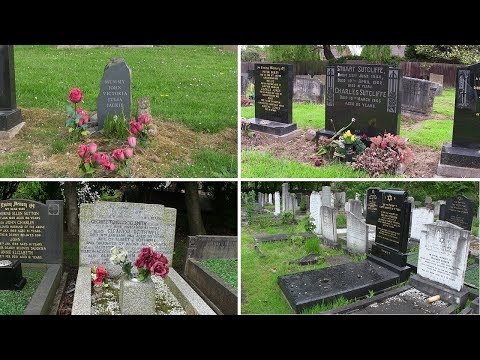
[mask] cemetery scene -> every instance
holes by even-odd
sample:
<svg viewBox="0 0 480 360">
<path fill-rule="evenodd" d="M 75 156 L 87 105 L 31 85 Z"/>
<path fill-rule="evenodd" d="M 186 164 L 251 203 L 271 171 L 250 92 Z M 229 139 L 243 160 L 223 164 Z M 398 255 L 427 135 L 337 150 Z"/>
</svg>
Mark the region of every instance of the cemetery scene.
<svg viewBox="0 0 480 360">
<path fill-rule="evenodd" d="M 0 154 L 0 177 L 9 178 L 34 177 L 58 178 L 69 177 L 170 178 L 237 177 L 237 53 L 236 46 L 67 46 L 26 46 L 0 45 L 0 137 L 3 145 Z"/>
<path fill-rule="evenodd" d="M 273 182 L 242 182 L 241 189 L 241 314 L 478 314 L 479 277 L 479 182 L 395 182 L 391 181 L 357 182 Z"/>
<path fill-rule="evenodd" d="M 249 178 L 327 178 L 390 177 L 426 178 L 441 177 L 476 178 L 480 177 L 480 144 L 479 111 L 480 47 L 471 45 L 272 45 L 263 46 L 250 45 L 241 47 L 241 116 L 242 176 Z"/>
<path fill-rule="evenodd" d="M 237 313 L 237 183 L 212 182 L 0 182 L 0 300 L 0 315 L 220 315 Z"/>
</svg>

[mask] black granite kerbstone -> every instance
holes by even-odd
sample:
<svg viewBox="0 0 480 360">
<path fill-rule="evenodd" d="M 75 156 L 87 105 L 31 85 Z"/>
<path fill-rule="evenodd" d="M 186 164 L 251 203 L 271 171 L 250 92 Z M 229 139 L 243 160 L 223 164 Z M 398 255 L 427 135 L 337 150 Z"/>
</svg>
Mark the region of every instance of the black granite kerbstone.
<svg viewBox="0 0 480 360">
<path fill-rule="evenodd" d="M 366 194 L 366 204 L 367 202 L 366 211 L 366 223 L 371 225 L 375 225 L 377 224 L 378 216 L 378 209 L 380 198 L 380 188 L 368 188 Z"/>
<path fill-rule="evenodd" d="M 16 106 L 15 74 L 14 65 L 14 47 L 11 45 L 0 45 L 0 131 L 5 131 L 9 130 L 22 122 L 21 112 Z"/>
<path fill-rule="evenodd" d="M 348 125 L 353 117 L 357 121 L 348 128 L 357 135 L 375 136 L 386 132 L 399 135 L 400 127 L 401 99 L 401 87 L 402 77 L 401 70 L 392 68 L 386 65 L 366 65 L 340 64 L 327 67 L 326 83 L 325 120 L 325 129 L 320 130 L 317 134 L 325 136 L 332 136 L 335 132 Z"/>
<path fill-rule="evenodd" d="M 26 279 L 22 276 L 22 269 L 20 261 L 16 260 L 9 266 L 0 266 L 0 290 L 21 290 L 26 283 Z M 1 255 L 0 260 L 2 260 Z"/>
<path fill-rule="evenodd" d="M 367 260 L 363 262 L 355 262 L 289 275 L 282 276 L 278 278 L 279 285 L 288 302 L 294 311 L 298 313 L 317 304 L 332 302 L 341 297 L 348 299 L 359 297 L 366 295 L 371 291 L 377 291 L 393 285 L 399 281 L 399 275 L 394 272 Z"/>
<path fill-rule="evenodd" d="M 474 214 L 473 206 L 473 202 L 461 194 L 453 197 L 447 198 L 445 206 L 445 212 L 442 219 L 460 227 L 466 230 L 471 231 Z"/>
<path fill-rule="evenodd" d="M 442 147 L 440 163 L 446 165 L 461 167 L 473 168 L 480 169 L 480 149 L 474 149 L 466 147 L 460 147 L 449 144 L 444 144 Z M 458 174 L 460 178 L 463 174 Z M 477 120 L 480 122 L 480 119 Z"/>
<path fill-rule="evenodd" d="M 258 131 L 274 135 L 281 136 L 289 133 L 293 131 L 297 130 L 297 124 L 289 124 L 267 120 L 257 118 L 253 118 L 246 121 L 250 124 L 250 129 L 254 131 Z"/>
</svg>

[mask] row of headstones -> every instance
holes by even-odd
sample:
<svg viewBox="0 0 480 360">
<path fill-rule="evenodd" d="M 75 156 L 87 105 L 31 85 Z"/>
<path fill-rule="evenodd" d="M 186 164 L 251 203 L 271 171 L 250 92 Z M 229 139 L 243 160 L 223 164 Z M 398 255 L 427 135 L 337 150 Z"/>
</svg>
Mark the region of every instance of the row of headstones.
<svg viewBox="0 0 480 360">
<path fill-rule="evenodd" d="M 423 115 L 421 116 L 431 115 L 433 109 L 434 97 L 443 95 L 443 75 L 434 74 L 430 74 L 430 81 L 426 80 L 408 77 L 402 77 L 402 97 L 401 101 L 402 107 L 402 113 L 408 115 Z M 305 102 L 324 103 L 325 97 L 326 75 L 316 75 L 312 77 L 309 75 L 296 75 L 293 86 L 293 101 L 298 102 Z M 247 73 L 241 73 L 241 94 L 245 96 L 248 87 L 254 83 L 254 78 Z"/>
</svg>

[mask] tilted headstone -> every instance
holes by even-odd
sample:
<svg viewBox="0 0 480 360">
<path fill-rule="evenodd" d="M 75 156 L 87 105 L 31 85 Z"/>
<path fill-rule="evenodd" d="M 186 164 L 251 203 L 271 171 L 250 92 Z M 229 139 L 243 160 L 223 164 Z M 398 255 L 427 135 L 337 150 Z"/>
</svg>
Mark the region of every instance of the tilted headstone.
<svg viewBox="0 0 480 360">
<path fill-rule="evenodd" d="M 17 108 L 16 103 L 15 73 L 14 64 L 14 49 L 13 45 L 0 45 L 0 131 L 7 131 L 22 123 L 21 111 Z"/>
<path fill-rule="evenodd" d="M 350 199 L 349 202 L 350 206 L 349 207 L 349 211 L 359 218 L 362 218 L 362 205 L 360 200 L 354 200 Z"/>
<path fill-rule="evenodd" d="M 443 94 L 443 90 L 444 86 L 443 83 L 444 79 L 444 75 L 430 73 L 429 78 L 430 81 L 438 84 L 439 85 L 436 94 L 436 96 L 442 96 Z"/>
<path fill-rule="evenodd" d="M 426 225 L 434 223 L 434 211 L 430 209 L 426 208 L 416 208 L 412 210 L 410 238 L 414 239 L 421 242 L 424 238 L 426 229 L 427 229 Z"/>
<path fill-rule="evenodd" d="M 340 64 L 333 66 L 328 66 L 326 72 L 325 128 L 319 131 L 320 135 L 332 136 L 338 130 L 350 124 L 352 117 L 356 121 L 348 128 L 354 133 L 360 135 L 375 136 L 386 132 L 394 134 L 398 134 L 400 130 L 401 90 L 401 81 L 402 75 L 400 69 L 395 69 L 385 65 L 371 65 Z"/>
<path fill-rule="evenodd" d="M 313 218 L 313 222 L 315 226 L 314 233 L 319 234 L 321 234 L 321 218 L 320 209 L 322 204 L 321 201 L 321 195 L 319 192 L 313 191 L 310 196 L 310 217 Z"/>
<path fill-rule="evenodd" d="M 319 79 L 312 78 L 309 76 L 296 76 L 295 79 L 293 93 L 293 101 L 298 102 L 304 102 L 323 103 L 325 94 L 325 85 L 321 83 Z"/>
<path fill-rule="evenodd" d="M 106 120 L 108 116 L 120 116 L 123 114 L 126 122 L 130 121 L 132 103 L 131 86 L 131 70 L 126 63 L 124 59 L 120 58 L 113 58 L 106 66 L 101 80 L 99 96 L 97 98 L 97 110 L 98 126 L 99 130 L 103 129 Z"/>
<path fill-rule="evenodd" d="M 340 210 L 344 208 L 345 207 L 346 197 L 346 193 L 344 192 L 335 192 L 334 194 L 333 192 L 334 206 L 337 210 Z"/>
<path fill-rule="evenodd" d="M 368 226 L 363 219 L 357 216 L 351 212 L 346 212 L 347 222 L 347 248 L 352 252 L 358 254 L 363 254 L 367 252 L 368 248 Z"/>
<path fill-rule="evenodd" d="M 372 225 L 376 225 L 378 216 L 378 208 L 379 196 L 380 188 L 368 188 L 367 190 L 365 200 L 366 198 L 366 223 Z"/>
<path fill-rule="evenodd" d="M 336 217 L 336 213 L 337 213 L 335 209 L 329 206 L 320 206 L 321 223 L 321 227 L 322 235 L 323 239 L 327 241 L 330 245 L 337 246 L 337 234 Z"/>
<path fill-rule="evenodd" d="M 109 261 L 112 247 L 124 248 L 128 251 L 129 259 L 133 262 L 142 248 L 151 246 L 155 251 L 165 254 L 171 264 L 174 246 L 176 219 L 176 209 L 157 204 L 132 203 L 124 202 L 100 202 L 89 204 L 85 203 L 80 205 L 80 243 L 79 247 L 80 259 L 80 265 L 106 265 L 107 269 L 117 269 L 116 265 L 111 265 Z"/>
<path fill-rule="evenodd" d="M 259 131 L 277 135 L 284 135 L 297 129 L 297 125 L 292 122 L 292 110 L 293 88 L 294 78 L 293 65 L 289 64 L 278 64 L 256 63 L 255 68 L 255 118 L 247 119 L 251 130 Z"/>
<path fill-rule="evenodd" d="M 45 204 L 30 200 L 14 199 L 0 201 L 0 260 L 8 260 L 13 261 L 18 260 L 25 263 L 38 263 L 63 264 L 63 201 L 59 200 L 47 200 Z"/>
<path fill-rule="evenodd" d="M 471 230 L 474 215 L 473 202 L 461 194 L 457 196 L 451 197 L 446 199 L 445 213 L 444 217 L 440 220 L 444 220 L 460 227 L 466 230 Z"/>
<path fill-rule="evenodd" d="M 280 192 L 276 191 L 278 192 L 275 192 L 275 210 L 274 214 L 277 215 L 279 215 L 281 212 Z"/>
<path fill-rule="evenodd" d="M 439 84 L 425 80 L 407 77 L 403 77 L 402 82 L 403 89 L 402 90 L 402 98 L 401 107 L 403 115 L 418 116 L 427 116 L 431 115 L 433 108 L 434 100 Z"/>
</svg>

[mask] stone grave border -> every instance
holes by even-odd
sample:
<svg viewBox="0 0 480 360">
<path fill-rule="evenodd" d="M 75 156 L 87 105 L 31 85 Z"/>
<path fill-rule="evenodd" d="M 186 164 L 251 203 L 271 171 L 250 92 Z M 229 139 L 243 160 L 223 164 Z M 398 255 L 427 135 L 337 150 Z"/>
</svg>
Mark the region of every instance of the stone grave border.
<svg viewBox="0 0 480 360">
<path fill-rule="evenodd" d="M 62 276 L 63 268 L 63 264 L 33 263 L 23 263 L 24 268 L 46 268 L 46 272 L 24 311 L 23 315 L 48 315 L 52 306 L 53 306 L 55 296 L 60 284 Z"/>
</svg>

